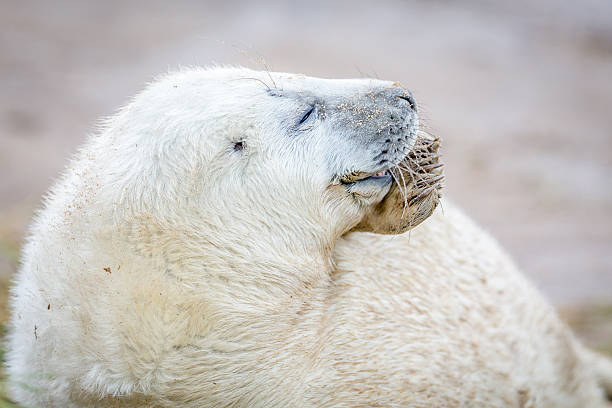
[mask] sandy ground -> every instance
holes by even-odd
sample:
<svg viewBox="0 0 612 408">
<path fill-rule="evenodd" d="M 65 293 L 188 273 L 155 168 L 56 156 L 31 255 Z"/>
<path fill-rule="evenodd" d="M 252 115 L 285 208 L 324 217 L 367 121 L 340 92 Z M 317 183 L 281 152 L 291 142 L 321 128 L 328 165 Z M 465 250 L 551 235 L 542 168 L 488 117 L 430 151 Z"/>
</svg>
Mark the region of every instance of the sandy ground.
<svg viewBox="0 0 612 408">
<path fill-rule="evenodd" d="M 443 138 L 447 170 L 447 196 L 456 201 L 500 240 L 545 295 L 569 312 L 568 319 L 582 325 L 585 336 L 604 342 L 611 339 L 612 309 L 596 305 L 612 304 L 612 20 L 612 2 L 601 0 L 574 2 L 543 1 L 423 1 L 331 2 L 301 1 L 270 3 L 205 2 L 39 1 L 1 0 L 0 9 L 0 275 L 4 283 L 16 267 L 18 250 L 28 221 L 47 188 L 88 133 L 94 131 L 97 118 L 111 114 L 156 75 L 182 65 L 239 64 L 261 69 L 261 56 L 272 69 L 332 77 L 372 76 L 399 81 L 414 91 L 429 130 Z M 593 323 L 591 316 L 604 316 Z M 0 316 L 6 312 L 0 303 Z"/>
</svg>

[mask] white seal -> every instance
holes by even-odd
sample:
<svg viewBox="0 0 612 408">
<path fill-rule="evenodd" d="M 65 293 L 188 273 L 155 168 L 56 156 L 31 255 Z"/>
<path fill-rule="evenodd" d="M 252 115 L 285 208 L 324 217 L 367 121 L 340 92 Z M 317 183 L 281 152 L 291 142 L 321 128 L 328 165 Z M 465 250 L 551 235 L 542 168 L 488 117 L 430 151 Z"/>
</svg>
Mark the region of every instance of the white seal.
<svg viewBox="0 0 612 408">
<path fill-rule="evenodd" d="M 236 68 L 190 69 L 156 80 L 91 138 L 47 197 L 44 208 L 34 221 L 12 293 L 12 316 L 7 354 L 11 396 L 26 406 L 57 407 L 387 407 L 530 406 L 547 407 L 605 406 L 603 388 L 611 389 L 610 363 L 585 350 L 493 241 L 449 203 L 445 203 L 445 216 L 435 212 L 442 177 L 437 140 L 419 131 L 418 108 L 411 94 L 399 84 L 376 80 L 330 80 Z M 411 234 L 396 235 L 421 223 Z"/>
</svg>

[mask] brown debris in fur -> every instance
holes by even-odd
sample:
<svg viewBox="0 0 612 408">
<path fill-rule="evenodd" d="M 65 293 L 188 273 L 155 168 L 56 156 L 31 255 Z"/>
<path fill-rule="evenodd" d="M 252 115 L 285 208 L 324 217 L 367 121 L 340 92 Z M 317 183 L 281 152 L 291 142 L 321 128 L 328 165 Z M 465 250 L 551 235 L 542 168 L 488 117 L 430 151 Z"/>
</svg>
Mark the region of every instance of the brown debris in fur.
<svg viewBox="0 0 612 408">
<path fill-rule="evenodd" d="M 390 173 L 394 181 L 389 192 L 383 201 L 372 208 L 359 224 L 352 230 L 357 231 L 366 231 L 389 234 L 401 233 L 418 225 L 431 215 L 439 202 L 443 185 L 443 165 L 440 161 L 440 156 L 438 152 L 440 145 L 440 139 L 420 130 L 415 145 L 406 158 L 391 169 Z"/>
</svg>

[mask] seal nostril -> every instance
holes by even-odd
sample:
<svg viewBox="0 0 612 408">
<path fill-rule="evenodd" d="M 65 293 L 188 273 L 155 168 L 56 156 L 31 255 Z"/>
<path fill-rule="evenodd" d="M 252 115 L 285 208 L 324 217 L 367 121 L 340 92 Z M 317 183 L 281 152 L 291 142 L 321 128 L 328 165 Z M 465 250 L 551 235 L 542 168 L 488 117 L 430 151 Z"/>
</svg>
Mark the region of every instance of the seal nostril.
<svg viewBox="0 0 612 408">
<path fill-rule="evenodd" d="M 408 102 L 411 110 L 416 111 L 417 107 L 416 105 L 416 101 L 414 99 L 411 95 L 402 96 L 404 95 L 400 96 L 397 97 Z"/>
</svg>

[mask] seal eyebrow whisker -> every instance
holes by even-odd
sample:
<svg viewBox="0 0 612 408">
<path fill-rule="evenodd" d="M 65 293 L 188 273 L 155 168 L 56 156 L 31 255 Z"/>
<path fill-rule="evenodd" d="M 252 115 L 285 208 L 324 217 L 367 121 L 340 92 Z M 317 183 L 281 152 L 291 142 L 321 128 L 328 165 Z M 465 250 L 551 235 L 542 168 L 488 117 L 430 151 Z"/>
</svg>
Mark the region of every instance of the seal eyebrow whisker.
<svg viewBox="0 0 612 408">
<path fill-rule="evenodd" d="M 262 56 L 261 59 L 261 63 L 264 67 L 268 76 L 272 83 L 275 89 L 277 89 L 277 86 L 270 73 L 270 70 L 267 64 L 263 58 Z"/>
<path fill-rule="evenodd" d="M 240 78 L 236 78 L 231 80 L 231 81 L 242 80 L 253 80 L 261 83 L 266 87 L 269 92 L 270 90 L 271 92 L 272 88 L 262 80 L 258 78 L 246 77 L 242 77 Z M 276 85 L 274 85 L 275 90 L 276 89 Z"/>
</svg>

